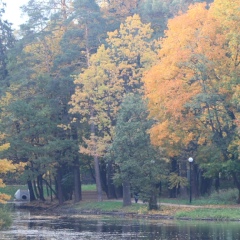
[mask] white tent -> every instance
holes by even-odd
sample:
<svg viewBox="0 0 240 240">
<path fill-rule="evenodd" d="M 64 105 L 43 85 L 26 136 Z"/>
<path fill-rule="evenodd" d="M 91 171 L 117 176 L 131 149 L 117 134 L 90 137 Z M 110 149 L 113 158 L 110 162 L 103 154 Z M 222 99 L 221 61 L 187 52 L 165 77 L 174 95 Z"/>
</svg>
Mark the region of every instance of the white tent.
<svg viewBox="0 0 240 240">
<path fill-rule="evenodd" d="M 18 189 L 14 195 L 15 199 L 19 201 L 30 201 L 30 195 L 29 190 L 24 190 Z"/>
</svg>

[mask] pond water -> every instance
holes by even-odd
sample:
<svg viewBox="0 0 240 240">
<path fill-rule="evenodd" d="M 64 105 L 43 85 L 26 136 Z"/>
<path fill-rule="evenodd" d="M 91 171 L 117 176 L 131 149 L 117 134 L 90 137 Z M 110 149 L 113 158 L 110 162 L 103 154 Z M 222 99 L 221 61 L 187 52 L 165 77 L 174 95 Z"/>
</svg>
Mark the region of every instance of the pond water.
<svg viewBox="0 0 240 240">
<path fill-rule="evenodd" d="M 180 221 L 152 220 L 144 220 L 124 218 L 105 217 L 103 216 L 82 215 L 74 218 L 70 218 L 61 216 L 53 216 L 36 212 L 32 212 L 24 210 L 16 210 L 13 214 L 14 220 L 13 224 L 9 230 L 0 231 L 0 239 L 2 240 L 6 239 L 11 240 L 17 239 L 18 240 L 74 240 L 98 239 L 111 240 L 129 239 L 154 240 L 163 239 L 170 240 L 240 240 L 240 223 L 236 222 L 226 222 Z"/>
</svg>

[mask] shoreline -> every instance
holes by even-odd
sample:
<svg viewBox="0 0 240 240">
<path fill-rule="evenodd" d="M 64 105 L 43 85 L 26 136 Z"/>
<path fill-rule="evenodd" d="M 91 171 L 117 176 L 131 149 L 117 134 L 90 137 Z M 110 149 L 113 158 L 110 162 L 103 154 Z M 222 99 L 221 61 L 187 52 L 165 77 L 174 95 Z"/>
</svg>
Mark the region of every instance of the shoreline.
<svg viewBox="0 0 240 240">
<path fill-rule="evenodd" d="M 139 208 L 138 210 L 133 210 L 127 207 L 118 209 L 111 209 L 107 210 L 101 209 L 101 204 L 116 204 L 121 205 L 121 202 L 113 201 L 95 202 L 91 201 L 91 202 L 82 201 L 75 204 L 71 202 L 67 202 L 60 206 L 56 201 L 54 202 L 44 201 L 46 202 L 38 201 L 24 203 L 19 206 L 15 206 L 15 208 L 20 208 L 34 210 L 49 214 L 55 214 L 59 215 L 63 217 L 76 217 L 82 215 L 100 215 L 122 217 L 139 219 L 160 220 L 160 219 L 167 220 L 199 221 L 224 221 L 228 222 L 232 221 L 236 222 L 240 222 L 240 217 L 238 218 L 231 217 L 231 212 L 227 215 L 221 214 L 226 210 L 230 211 L 231 209 L 235 211 L 237 210 L 240 212 L 240 206 L 216 206 L 218 205 L 210 206 L 198 206 L 192 205 L 170 204 L 164 203 L 160 204 L 160 210 L 150 211 L 146 211 L 146 205 L 141 204 L 137 204 Z M 195 217 L 191 216 L 191 212 L 196 212 L 200 214 L 205 211 L 205 212 L 216 211 L 220 213 L 216 216 L 207 216 L 205 217 L 200 215 Z M 182 217 L 179 213 L 183 214 Z"/>
</svg>

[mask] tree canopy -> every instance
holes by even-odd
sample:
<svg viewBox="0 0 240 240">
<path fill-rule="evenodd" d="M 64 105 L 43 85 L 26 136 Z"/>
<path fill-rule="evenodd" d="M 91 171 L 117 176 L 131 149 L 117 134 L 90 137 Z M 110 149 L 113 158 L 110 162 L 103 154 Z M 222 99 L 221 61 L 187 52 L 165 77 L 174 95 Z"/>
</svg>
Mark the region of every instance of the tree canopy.
<svg viewBox="0 0 240 240">
<path fill-rule="evenodd" d="M 191 155 L 194 159 L 195 189 L 206 186 L 207 179 L 219 180 L 220 176 L 233 180 L 240 193 L 239 136 L 240 127 L 239 118 L 239 98 L 240 94 L 239 75 L 239 38 L 239 0 L 220 1 L 182 0 L 168 0 L 164 1 L 146 0 L 117 1 L 113 0 L 100 1 L 88 0 L 30 0 L 22 9 L 28 18 L 18 31 L 16 40 L 10 25 L 2 16 L 5 6 L 1 0 L 0 21 L 0 78 L 2 83 L 0 87 L 0 130 L 2 138 L 0 144 L 10 143 L 9 147 L 0 152 L 0 158 L 9 160 L 11 164 L 25 163 L 23 167 L 18 166 L 23 170 L 22 180 L 29 185 L 31 200 L 38 198 L 45 201 L 43 185 L 62 203 L 73 198 L 75 202 L 81 201 L 81 173 L 90 172 L 97 185 L 98 199 L 102 200 L 101 193 L 103 189 L 110 198 L 121 196 L 121 192 L 131 192 L 138 190 L 141 197 L 156 205 L 156 197 L 151 190 L 163 185 L 170 193 L 171 189 L 177 194 L 186 190 L 187 165 L 185 160 Z M 170 176 L 162 178 L 162 168 Z M 153 160 L 158 169 L 152 168 Z M 9 167 L 8 161 L 2 163 Z M 140 191 L 138 183 L 143 186 Z M 160 148 L 160 155 L 156 156 Z"/>
<path fill-rule="evenodd" d="M 216 0 L 209 8 L 203 3 L 191 6 L 186 13 L 169 20 L 168 27 L 162 40 L 159 55 L 159 61 L 145 76 L 146 95 L 149 100 L 150 115 L 159 121 L 151 130 L 151 138 L 154 145 L 166 147 L 170 156 L 177 156 L 192 143 L 196 145 L 195 154 L 198 162 L 225 163 L 221 166 L 235 176 L 239 172 L 237 165 L 239 156 L 238 150 L 234 147 L 240 136 L 236 130 L 239 112 L 235 97 L 238 93 L 239 79 L 239 33 L 238 29 L 239 23 L 239 9 L 239 1 L 230 1 L 226 3 Z M 211 147 L 216 152 L 215 157 L 211 155 Z M 212 167 L 207 166 L 207 170 L 211 171 Z M 237 185 L 239 180 L 235 177 L 234 178 Z"/>
</svg>

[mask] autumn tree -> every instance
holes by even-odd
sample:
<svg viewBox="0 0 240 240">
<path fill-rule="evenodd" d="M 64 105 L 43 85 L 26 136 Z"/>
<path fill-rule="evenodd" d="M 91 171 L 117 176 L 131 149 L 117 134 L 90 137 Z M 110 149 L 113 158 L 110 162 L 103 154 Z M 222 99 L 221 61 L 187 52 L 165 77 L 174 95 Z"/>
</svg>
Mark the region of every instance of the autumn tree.
<svg viewBox="0 0 240 240">
<path fill-rule="evenodd" d="M 24 163 L 20 162 L 18 164 L 14 164 L 13 161 L 5 158 L 1 158 L 0 161 L 0 172 L 1 176 L 0 181 L 0 186 L 1 188 L 5 187 L 5 183 L 4 183 L 7 178 L 7 173 L 14 173 L 18 172 L 20 173 L 22 172 L 24 167 Z M 7 137 L 3 134 L 1 134 L 0 137 L 1 144 L 0 149 L 0 154 L 2 157 L 3 152 L 10 148 L 10 144 L 8 143 L 4 143 L 6 138 Z M 12 197 L 6 194 L 0 193 L 0 203 L 5 203 L 5 201 L 10 199 Z"/>
<path fill-rule="evenodd" d="M 6 173 L 10 171 L 14 171 L 16 168 L 12 162 L 12 161 L 5 159 L 0 159 L 0 172 L 1 176 Z M 10 196 L 6 195 L 7 194 L 0 193 L 0 203 L 4 203 L 5 201 L 10 199 Z M 9 144 L 5 144 L 1 146 L 0 147 L 0 151 L 3 151 L 9 148 Z M 4 187 L 5 185 L 2 179 L 0 179 L 0 187 Z"/>
<path fill-rule="evenodd" d="M 230 36 L 238 35 L 238 31 L 235 27 L 239 25 L 239 19 L 231 16 L 239 16 L 236 6 L 240 3 L 232 0 L 224 4 L 219 1 L 215 1 L 209 9 L 203 4 L 197 4 L 190 7 L 187 13 L 170 20 L 159 53 L 159 63 L 152 68 L 145 76 L 146 95 L 149 99 L 149 103 L 150 115 L 159 121 L 151 130 L 152 142 L 156 145 L 164 147 L 168 150 L 169 156 L 178 156 L 183 150 L 187 151 L 190 145 L 196 145 L 191 154 L 195 154 L 197 162 L 202 163 L 205 161 L 214 164 L 220 163 L 220 170 L 224 166 L 229 165 L 228 172 L 232 174 L 235 183 L 238 187 L 238 180 L 236 176 L 238 172 L 237 155 L 233 155 L 230 150 L 231 142 L 238 137 L 236 130 L 236 121 L 238 112 L 236 104 L 234 104 L 233 97 L 236 96 L 236 88 L 238 84 L 239 66 L 239 45 L 238 41 Z M 210 145 L 218 154 L 219 158 L 211 158 Z M 197 153 L 197 149 L 202 152 Z"/>
<path fill-rule="evenodd" d="M 120 29 L 113 32 L 109 32 L 106 40 L 107 46 L 100 46 L 96 54 L 92 55 L 89 67 L 75 79 L 76 89 L 71 101 L 72 107 L 71 113 L 79 113 L 84 117 L 82 121 L 86 120 L 92 126 L 91 131 L 91 138 L 85 142 L 90 154 L 95 157 L 95 162 L 97 157 L 104 157 L 107 147 L 111 143 L 113 136 L 113 130 L 116 120 L 116 114 L 123 98 L 124 94 L 131 92 L 142 92 L 142 84 L 141 79 L 144 69 L 150 66 L 152 62 L 152 56 L 156 55 L 155 48 L 155 42 L 150 42 L 152 31 L 149 24 L 142 24 L 139 16 L 135 15 L 132 17 L 127 18 L 125 22 L 121 24 Z M 110 161 L 107 166 L 111 166 Z M 98 166 L 97 162 L 95 165 Z"/>
</svg>

